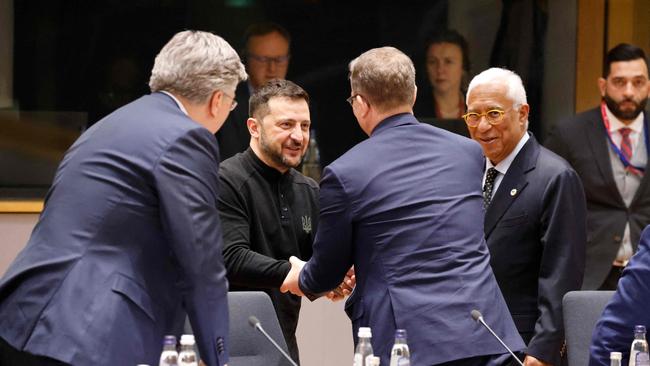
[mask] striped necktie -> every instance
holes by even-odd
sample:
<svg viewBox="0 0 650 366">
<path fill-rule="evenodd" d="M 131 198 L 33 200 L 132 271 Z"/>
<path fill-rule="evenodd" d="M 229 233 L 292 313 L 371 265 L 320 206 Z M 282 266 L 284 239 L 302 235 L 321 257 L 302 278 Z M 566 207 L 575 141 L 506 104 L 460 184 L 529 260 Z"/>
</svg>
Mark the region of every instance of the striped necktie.
<svg viewBox="0 0 650 366">
<path fill-rule="evenodd" d="M 623 155 L 627 160 L 630 163 L 632 158 L 633 153 L 631 141 L 629 135 L 633 131 L 629 128 L 625 127 L 619 130 L 620 134 L 621 134 L 620 149 Z"/>
</svg>

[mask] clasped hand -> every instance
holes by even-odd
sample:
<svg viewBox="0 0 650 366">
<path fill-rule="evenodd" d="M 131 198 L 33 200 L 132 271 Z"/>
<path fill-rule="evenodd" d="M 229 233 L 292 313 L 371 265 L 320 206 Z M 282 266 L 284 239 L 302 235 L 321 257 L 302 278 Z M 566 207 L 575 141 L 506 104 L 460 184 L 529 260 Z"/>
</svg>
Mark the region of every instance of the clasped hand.
<svg viewBox="0 0 650 366">
<path fill-rule="evenodd" d="M 305 296 L 299 286 L 299 281 L 300 273 L 306 262 L 301 260 L 295 256 L 291 256 L 289 260 L 291 268 L 283 283 L 280 288 L 281 293 L 290 292 L 295 295 L 300 296 Z M 347 272 L 341 284 L 331 291 L 327 293 L 326 297 L 332 301 L 337 301 L 341 300 L 350 294 L 353 290 L 356 284 L 356 279 L 353 266 Z"/>
</svg>

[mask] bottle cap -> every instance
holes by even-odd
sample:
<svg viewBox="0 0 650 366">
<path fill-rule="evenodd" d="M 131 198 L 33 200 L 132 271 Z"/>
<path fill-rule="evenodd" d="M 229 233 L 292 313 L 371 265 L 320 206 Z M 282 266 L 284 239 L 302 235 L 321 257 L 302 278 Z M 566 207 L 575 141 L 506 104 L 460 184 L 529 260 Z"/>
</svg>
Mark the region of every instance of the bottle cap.
<svg viewBox="0 0 650 366">
<path fill-rule="evenodd" d="M 370 327 L 360 327 L 358 331 L 358 337 L 370 337 L 372 336 L 371 329 Z"/>
<path fill-rule="evenodd" d="M 380 366 L 380 357 L 376 356 L 367 356 L 366 361 L 366 365 L 369 366 Z"/>
<path fill-rule="evenodd" d="M 187 334 L 183 334 L 180 341 L 181 345 L 193 345 L 195 344 L 195 340 L 194 335 Z"/>
<path fill-rule="evenodd" d="M 395 338 L 405 338 L 407 337 L 407 333 L 405 329 L 397 329 L 395 333 Z"/>
<path fill-rule="evenodd" d="M 610 360 L 621 360 L 622 358 L 622 353 L 620 352 L 611 352 L 610 355 Z"/>
<path fill-rule="evenodd" d="M 173 335 L 165 335 L 163 343 L 165 345 L 176 345 L 176 337 Z"/>
<path fill-rule="evenodd" d="M 634 329 L 634 332 L 637 333 L 645 333 L 646 331 L 646 327 L 643 325 L 636 325 Z"/>
</svg>

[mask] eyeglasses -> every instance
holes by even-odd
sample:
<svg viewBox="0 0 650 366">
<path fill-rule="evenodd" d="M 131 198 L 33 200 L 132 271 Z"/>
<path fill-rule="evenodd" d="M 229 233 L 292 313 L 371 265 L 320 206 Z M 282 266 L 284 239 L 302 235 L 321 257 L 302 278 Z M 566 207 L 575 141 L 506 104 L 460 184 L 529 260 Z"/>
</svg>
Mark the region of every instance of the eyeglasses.
<svg viewBox="0 0 650 366">
<path fill-rule="evenodd" d="M 346 101 L 351 105 L 349 106 L 353 106 L 354 101 L 356 98 L 357 97 L 361 95 L 359 94 L 355 94 L 351 96 L 346 99 Z"/>
<path fill-rule="evenodd" d="M 230 111 L 232 111 L 237 107 L 238 103 L 235 99 L 234 96 L 232 96 L 229 94 L 223 91 L 222 92 L 222 93 L 231 99 Z"/>
<path fill-rule="evenodd" d="M 263 63 L 268 65 L 270 64 L 283 65 L 287 64 L 290 58 L 290 55 L 279 56 L 275 57 L 270 57 L 252 54 L 249 53 L 247 56 L 249 60 L 252 60 L 256 62 Z"/>
<path fill-rule="evenodd" d="M 467 113 L 462 116 L 466 123 L 470 127 L 476 127 L 479 125 L 481 118 L 485 116 L 487 121 L 491 125 L 496 125 L 500 124 L 503 120 L 504 115 L 511 109 L 505 110 L 494 109 L 481 113 L 471 112 Z"/>
<path fill-rule="evenodd" d="M 347 98 L 346 101 L 351 105 L 349 106 L 353 106 L 353 104 L 357 97 L 358 97 L 362 98 L 362 102 L 364 102 L 368 105 L 370 105 L 370 104 L 367 98 L 362 95 L 357 93 Z"/>
</svg>

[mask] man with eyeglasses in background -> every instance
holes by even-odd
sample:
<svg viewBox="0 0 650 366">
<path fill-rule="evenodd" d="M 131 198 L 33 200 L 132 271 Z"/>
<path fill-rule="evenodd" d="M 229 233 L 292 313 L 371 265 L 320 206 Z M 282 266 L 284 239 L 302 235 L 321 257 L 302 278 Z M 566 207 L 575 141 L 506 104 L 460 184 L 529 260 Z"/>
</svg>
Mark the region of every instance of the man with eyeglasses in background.
<svg viewBox="0 0 650 366">
<path fill-rule="evenodd" d="M 605 60 L 603 76 L 597 80 L 602 99 L 601 105 L 557 124 L 546 141 L 546 146 L 567 160 L 578 173 L 584 186 L 588 205 L 588 242 L 585 273 L 582 289 L 587 290 L 615 290 L 623 269 L 632 255 L 637 251 L 641 231 L 650 223 L 650 179 L 646 178 L 650 148 L 647 112 L 643 112 L 648 100 L 650 89 L 647 58 L 643 50 L 630 44 L 619 44 L 607 53 Z"/>
<path fill-rule="evenodd" d="M 220 157 L 222 161 L 249 148 L 250 136 L 246 123 L 249 116 L 249 99 L 251 95 L 269 81 L 273 79 L 285 79 L 289 64 L 290 34 L 285 28 L 278 24 L 269 22 L 251 24 L 244 33 L 245 48 L 243 52 L 247 71 L 249 77 L 248 82 L 242 83 L 237 87 L 235 99 L 239 107 L 231 113 L 223 127 L 216 135 L 219 142 L 220 152 Z"/>
<path fill-rule="evenodd" d="M 483 193 L 485 213 L 484 230 L 491 257 L 491 266 L 519 333 L 527 344 L 524 360 L 526 366 L 559 365 L 564 338 L 562 311 L 562 298 L 566 292 L 580 289 L 583 274 L 586 238 L 586 206 L 580 178 L 563 159 L 539 145 L 533 136 L 527 132 L 529 107 L 521 78 L 512 71 L 499 68 L 491 68 L 476 76 L 470 83 L 467 94 L 468 113 L 463 116 L 468 126 L 471 137 L 481 145 L 486 158 L 483 179 Z"/>
</svg>

